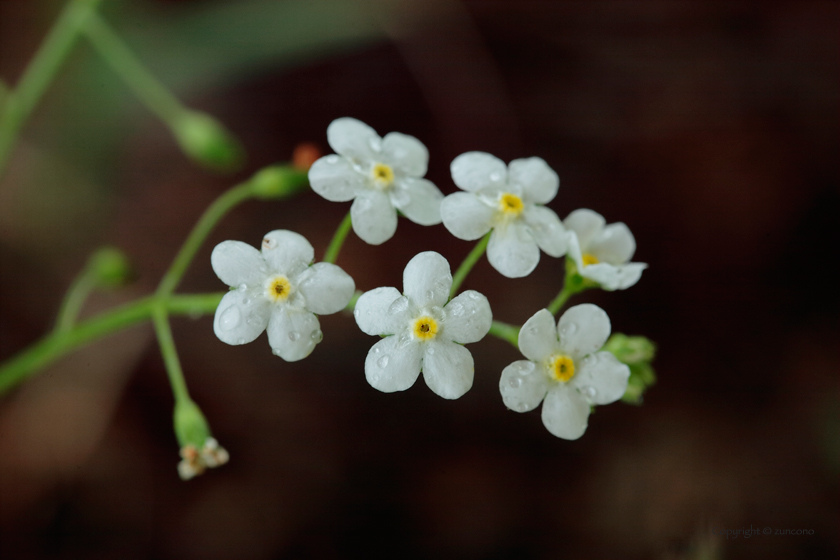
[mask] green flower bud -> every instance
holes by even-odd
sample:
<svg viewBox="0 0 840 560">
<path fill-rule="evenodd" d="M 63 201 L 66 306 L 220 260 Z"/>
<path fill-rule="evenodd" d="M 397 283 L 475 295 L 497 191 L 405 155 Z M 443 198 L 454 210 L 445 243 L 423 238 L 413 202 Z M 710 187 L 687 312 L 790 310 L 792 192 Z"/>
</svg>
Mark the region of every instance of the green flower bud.
<svg viewBox="0 0 840 560">
<path fill-rule="evenodd" d="M 183 151 L 192 159 L 198 163 L 212 169 L 219 171 L 234 171 L 240 168 L 245 158 L 245 151 L 238 139 L 233 136 L 222 124 L 212 117 L 204 113 L 187 110 L 180 115 L 172 125 L 172 130 Z"/>
<path fill-rule="evenodd" d="M 266 199 L 274 199 L 283 198 L 293 193 L 301 186 L 307 183 L 308 180 L 306 171 L 283 165 L 275 165 L 264 168 L 256 173 L 250 180 L 254 194 L 257 198 Z"/>
<path fill-rule="evenodd" d="M 651 364 L 655 356 L 656 348 L 655 343 L 642 336 L 631 337 L 621 333 L 614 333 L 603 348 L 612 353 L 620 361 L 628 365 L 630 369 L 630 377 L 628 381 L 628 385 L 622 400 L 627 403 L 634 404 L 641 404 L 642 396 L 645 391 L 656 382 L 656 377 Z"/>
<path fill-rule="evenodd" d="M 191 445 L 198 449 L 202 448 L 207 440 L 211 437 L 210 428 L 200 408 L 189 398 L 177 400 L 174 411 L 174 430 L 179 443 L 183 447 Z"/>
<path fill-rule="evenodd" d="M 97 287 L 114 288 L 128 283 L 132 275 L 131 267 L 127 256 L 120 250 L 114 247 L 104 247 L 92 254 L 88 261 L 88 269 L 91 275 L 95 280 Z"/>
</svg>

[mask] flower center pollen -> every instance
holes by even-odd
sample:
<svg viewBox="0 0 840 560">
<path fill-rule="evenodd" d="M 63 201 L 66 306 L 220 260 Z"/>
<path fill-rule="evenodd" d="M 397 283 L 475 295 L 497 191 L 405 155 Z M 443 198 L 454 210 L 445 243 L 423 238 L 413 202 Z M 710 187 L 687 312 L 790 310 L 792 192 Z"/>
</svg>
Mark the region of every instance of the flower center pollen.
<svg viewBox="0 0 840 560">
<path fill-rule="evenodd" d="M 601 261 L 598 258 L 590 253 L 584 253 L 582 256 L 582 261 L 584 266 L 588 266 L 593 264 L 597 264 Z"/>
<path fill-rule="evenodd" d="M 427 340 L 433 339 L 436 335 L 438 330 L 438 324 L 432 317 L 426 316 L 422 316 L 415 320 L 413 328 L 413 333 L 416 339 Z"/>
<path fill-rule="evenodd" d="M 267 285 L 267 297 L 274 302 L 283 302 L 291 295 L 292 287 L 288 279 L 284 276 L 280 275 L 270 279 Z"/>
<path fill-rule="evenodd" d="M 574 362 L 570 356 L 566 355 L 558 355 L 553 357 L 552 358 L 550 364 L 550 374 L 556 381 L 567 382 L 575 375 L 575 367 Z"/>
<path fill-rule="evenodd" d="M 504 213 L 512 217 L 518 216 L 522 211 L 524 207 L 522 200 L 519 196 L 509 193 L 504 193 L 499 200 L 499 209 Z"/>
<path fill-rule="evenodd" d="M 379 188 L 387 188 L 394 182 L 394 173 L 392 168 L 386 164 L 380 163 L 376 163 L 371 171 L 374 182 Z"/>
</svg>

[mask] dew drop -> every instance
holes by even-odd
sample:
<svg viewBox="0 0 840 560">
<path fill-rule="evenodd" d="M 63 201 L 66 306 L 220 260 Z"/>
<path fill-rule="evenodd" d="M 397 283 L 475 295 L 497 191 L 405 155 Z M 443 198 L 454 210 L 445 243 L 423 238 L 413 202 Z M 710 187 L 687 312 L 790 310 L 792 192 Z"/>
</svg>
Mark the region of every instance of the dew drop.
<svg viewBox="0 0 840 560">
<path fill-rule="evenodd" d="M 500 176 L 502 175 L 497 172 L 492 172 L 489 176 L 490 181 L 495 182 L 496 182 L 500 181 L 502 177 Z"/>
<path fill-rule="evenodd" d="M 481 299 L 481 297 L 479 293 L 474 291 L 468 291 L 467 293 L 469 298 L 473 300 L 477 301 Z"/>
<path fill-rule="evenodd" d="M 340 159 L 338 155 L 333 154 L 328 156 L 327 155 L 326 162 L 330 164 L 334 164 L 338 163 Z"/>
<path fill-rule="evenodd" d="M 393 204 L 398 207 L 403 207 L 409 204 L 411 200 L 410 195 L 406 192 L 401 190 L 393 192 L 392 198 Z"/>
<path fill-rule="evenodd" d="M 427 299 L 427 300 L 431 300 L 434 298 L 435 294 L 436 293 L 432 290 L 427 290 L 425 295 Z"/>
<path fill-rule="evenodd" d="M 245 338 L 240 338 L 237 340 L 237 344 L 241 345 L 246 343 L 246 342 Z"/>
<path fill-rule="evenodd" d="M 290 331 L 288 334 L 288 338 L 293 342 L 297 341 L 300 337 L 300 333 L 296 331 Z"/>
<path fill-rule="evenodd" d="M 511 388 L 518 388 L 522 386 L 523 382 L 522 378 L 518 377 L 513 377 L 509 380 L 509 384 Z"/>
<path fill-rule="evenodd" d="M 581 388 L 581 390 L 590 400 L 596 398 L 597 394 L 597 390 L 594 387 L 590 386 L 585 386 Z"/>
<path fill-rule="evenodd" d="M 429 346 L 427 350 L 427 354 L 432 355 L 435 353 L 435 349 L 434 346 Z"/>
<path fill-rule="evenodd" d="M 231 330 L 237 327 L 241 319 L 241 314 L 237 306 L 230 306 L 220 315 L 219 322 L 220 328 L 225 331 Z"/>
<path fill-rule="evenodd" d="M 272 349 L 272 354 L 279 357 L 281 354 L 280 350 L 278 349 Z"/>
<path fill-rule="evenodd" d="M 395 315 L 404 312 L 408 308 L 409 302 L 407 297 L 403 296 L 394 301 L 388 308 L 388 313 L 391 315 Z"/>
<path fill-rule="evenodd" d="M 378 359 L 376 363 L 380 368 L 384 368 L 388 365 L 389 361 L 389 357 L 386 355 L 384 355 Z"/>
<path fill-rule="evenodd" d="M 526 361 L 528 362 L 521 363 L 518 367 L 518 371 L 520 375 L 529 375 L 535 368 L 534 362 Z"/>
<path fill-rule="evenodd" d="M 368 142 L 370 147 L 373 151 L 377 152 L 381 151 L 382 147 L 380 138 L 375 137 L 371 137 Z"/>
<path fill-rule="evenodd" d="M 356 318 L 358 318 L 361 314 L 360 310 L 357 308 L 356 308 L 353 313 Z"/>
<path fill-rule="evenodd" d="M 243 305 L 247 305 L 250 304 L 251 301 L 250 298 L 245 297 L 245 298 L 242 299 L 242 303 Z"/>
<path fill-rule="evenodd" d="M 310 335 L 312 340 L 316 343 L 320 343 L 323 339 L 323 333 L 320 329 L 316 329 Z"/>
<path fill-rule="evenodd" d="M 526 411 L 528 407 L 525 402 L 520 402 L 515 405 L 515 406 L 514 410 L 521 413 Z"/>
</svg>

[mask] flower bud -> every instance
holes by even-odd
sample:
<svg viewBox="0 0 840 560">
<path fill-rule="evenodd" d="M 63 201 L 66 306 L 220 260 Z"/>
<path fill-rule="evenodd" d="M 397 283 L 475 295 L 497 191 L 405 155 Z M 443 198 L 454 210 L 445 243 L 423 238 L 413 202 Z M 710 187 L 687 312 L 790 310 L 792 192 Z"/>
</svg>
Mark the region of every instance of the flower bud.
<svg viewBox="0 0 840 560">
<path fill-rule="evenodd" d="M 130 280 L 132 273 L 130 264 L 126 255 L 120 250 L 114 247 L 103 247 L 95 252 L 88 260 L 88 269 L 96 282 L 97 286 L 108 288 L 114 288 L 125 284 Z"/>
<path fill-rule="evenodd" d="M 204 113 L 187 110 L 178 117 L 172 125 L 172 130 L 183 151 L 192 159 L 198 163 L 212 169 L 219 171 L 235 171 L 241 166 L 245 158 L 244 149 L 238 139 L 233 136 L 222 124 L 212 117 Z"/>
<path fill-rule="evenodd" d="M 188 399 L 179 399 L 176 403 L 174 413 L 174 429 L 179 443 L 182 447 L 192 444 L 198 449 L 202 448 L 205 442 L 210 436 L 210 428 L 203 414 L 200 409 L 192 400 Z"/>
<path fill-rule="evenodd" d="M 306 171 L 283 165 L 275 165 L 264 168 L 256 173 L 251 179 L 252 188 L 255 196 L 262 199 L 273 199 L 282 198 L 291 194 L 300 186 L 306 184 L 308 180 Z"/>
<path fill-rule="evenodd" d="M 628 381 L 628 385 L 622 400 L 627 403 L 634 404 L 641 404 L 643 393 L 656 382 L 656 377 L 651 364 L 655 356 L 656 346 L 652 341 L 642 336 L 631 337 L 620 333 L 614 333 L 603 348 L 611 352 L 620 361 L 628 365 L 630 369 L 630 377 Z"/>
</svg>

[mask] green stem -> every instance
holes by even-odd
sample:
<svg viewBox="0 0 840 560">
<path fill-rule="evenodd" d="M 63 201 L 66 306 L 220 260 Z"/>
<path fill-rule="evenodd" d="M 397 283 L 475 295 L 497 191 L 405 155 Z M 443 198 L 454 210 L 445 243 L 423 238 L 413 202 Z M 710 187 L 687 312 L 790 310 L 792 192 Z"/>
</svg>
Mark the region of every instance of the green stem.
<svg viewBox="0 0 840 560">
<path fill-rule="evenodd" d="M 78 275 L 69 288 L 61 305 L 55 327 L 55 331 L 60 332 L 65 332 L 71 329 L 75 323 L 78 316 L 85 301 L 92 290 L 96 285 L 96 281 L 95 276 L 88 266 Z"/>
<path fill-rule="evenodd" d="M 97 14 L 93 14 L 87 21 L 84 30 L 87 37 L 102 57 L 133 91 L 138 98 L 154 113 L 162 120 L 171 126 L 186 110 L 179 100 L 150 73 L 121 39 L 111 28 L 105 20 Z"/>
<path fill-rule="evenodd" d="M 493 321 L 490 328 L 489 333 L 490 334 L 508 342 L 518 349 L 518 339 L 520 327 L 497 321 Z"/>
<path fill-rule="evenodd" d="M 252 182 L 245 182 L 228 190 L 213 202 L 207 209 L 196 224 L 173 261 L 169 269 L 160 282 L 156 294 L 162 297 L 171 294 L 175 289 L 185 273 L 187 268 L 203 242 L 222 217 L 234 207 L 244 201 L 254 196 Z"/>
<path fill-rule="evenodd" d="M 351 212 L 348 212 L 336 231 L 328 247 L 322 262 L 335 263 L 336 260 L 346 238 L 352 226 Z"/>
<path fill-rule="evenodd" d="M 470 271 L 485 252 L 492 232 L 488 232 L 478 243 L 463 261 L 457 270 L 453 278 L 453 282 L 449 295 L 450 299 L 454 296 L 460 286 L 466 278 Z"/>
<path fill-rule="evenodd" d="M 62 332 L 55 332 L 23 350 L 0 366 L 0 396 L 36 372 L 73 350 L 115 332 L 149 319 L 155 306 L 163 305 L 168 312 L 175 315 L 186 315 L 193 317 L 214 313 L 224 293 L 208 293 L 210 294 L 176 295 L 163 299 L 152 296 L 140 299 L 77 324 L 70 330 Z"/>
<path fill-rule="evenodd" d="M 61 65 L 75 44 L 80 30 L 101 0 L 71 0 L 67 4 L 23 74 L 14 90 L 9 91 L 5 101 L 0 108 L 0 177 L 2 175 L 9 157 L 14 146 L 19 132 L 52 81 Z"/>
<path fill-rule="evenodd" d="M 564 284 L 563 288 L 548 306 L 548 309 L 552 315 L 556 315 L 571 296 L 582 291 L 572 286 L 570 282 L 566 281 Z"/>
<path fill-rule="evenodd" d="M 152 309 L 152 319 L 158 342 L 176 402 L 187 402 L 191 401 L 181 367 L 170 326 L 167 312 L 165 306 L 158 303 Z"/>
</svg>

